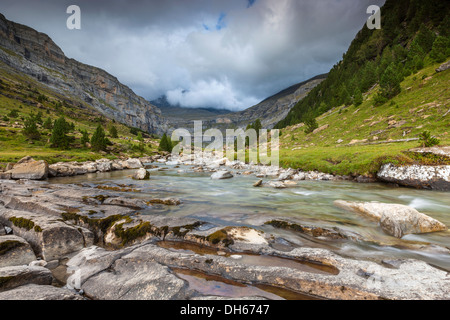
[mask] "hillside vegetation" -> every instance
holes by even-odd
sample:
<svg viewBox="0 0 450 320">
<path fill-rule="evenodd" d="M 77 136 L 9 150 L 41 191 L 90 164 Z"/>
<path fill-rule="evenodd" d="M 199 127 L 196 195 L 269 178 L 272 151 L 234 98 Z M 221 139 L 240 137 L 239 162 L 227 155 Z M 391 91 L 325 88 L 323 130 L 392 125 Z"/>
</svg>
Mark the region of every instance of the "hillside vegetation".
<svg viewBox="0 0 450 320">
<path fill-rule="evenodd" d="M 447 1 L 435 0 L 424 1 L 416 0 L 387 0 L 381 10 L 382 20 L 382 28 L 378 30 L 369 30 L 365 25 L 355 38 L 341 61 L 332 68 L 326 80 L 319 85 L 304 99 L 298 102 L 283 121 L 279 122 L 275 128 L 281 128 L 308 121 L 332 109 L 342 105 L 361 104 L 362 93 L 369 91 L 377 83 L 380 87 L 380 91 L 375 102 L 378 105 L 382 105 L 397 95 L 400 91 L 399 83 L 405 78 L 431 64 L 442 62 L 450 55 L 450 6 Z"/>
<path fill-rule="evenodd" d="M 280 160 L 281 165 L 306 170 L 317 170 L 329 173 L 347 175 L 374 175 L 383 163 L 390 162 L 398 164 L 409 164 L 413 163 L 430 164 L 450 164 L 447 159 L 441 159 L 431 156 L 417 157 L 407 151 L 420 145 L 419 136 L 425 131 L 429 131 L 440 140 L 441 145 L 450 145 L 450 94 L 449 90 L 450 76 L 450 70 L 438 73 L 434 70 L 441 64 L 432 64 L 418 72 L 407 77 L 400 83 L 401 91 L 396 97 L 381 105 L 376 106 L 375 101 L 381 89 L 378 85 L 364 95 L 362 104 L 357 107 L 353 104 L 348 106 L 343 105 L 333 108 L 317 118 L 318 128 L 310 133 L 306 133 L 304 124 L 290 126 L 282 130 Z M 404 142 L 393 142 L 399 140 L 407 140 Z"/>
<path fill-rule="evenodd" d="M 157 150 L 158 142 L 155 136 L 149 135 L 138 129 L 129 127 L 107 118 L 94 109 L 76 103 L 42 85 L 34 79 L 26 75 L 9 72 L 7 67 L 0 61 L 0 163 L 13 162 L 29 155 L 37 159 L 42 159 L 52 163 L 60 161 L 81 161 L 94 160 L 106 157 L 111 158 L 135 156 L 151 153 Z M 54 138 L 55 133 L 53 129 L 57 122 L 63 116 L 67 125 L 63 130 L 64 143 L 55 143 Z M 91 145 L 93 135 L 99 127 L 105 132 L 105 141 L 101 141 L 99 149 Z M 139 133 L 143 136 L 142 141 L 137 140 Z"/>
</svg>

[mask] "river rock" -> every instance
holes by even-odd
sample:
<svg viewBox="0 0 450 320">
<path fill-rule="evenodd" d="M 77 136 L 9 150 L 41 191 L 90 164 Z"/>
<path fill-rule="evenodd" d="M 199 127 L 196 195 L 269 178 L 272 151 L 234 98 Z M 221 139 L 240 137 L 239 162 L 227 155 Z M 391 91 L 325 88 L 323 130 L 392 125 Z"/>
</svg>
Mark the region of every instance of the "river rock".
<svg viewBox="0 0 450 320">
<path fill-rule="evenodd" d="M 338 200 L 333 203 L 338 207 L 355 212 L 360 213 L 380 222 L 381 228 L 387 233 L 395 237 L 400 238 L 407 234 L 424 233 L 443 231 L 447 230 L 447 227 L 442 223 L 422 213 L 411 207 L 399 204 L 389 204 L 374 202 L 367 203 L 351 202 Z"/>
<path fill-rule="evenodd" d="M 263 180 L 261 180 L 263 179 L 259 180 L 254 184 L 253 183 L 253 187 L 261 187 L 263 184 Z"/>
<path fill-rule="evenodd" d="M 29 244 L 24 239 L 19 237 L 15 235 L 6 235 L 0 237 L 0 268 L 12 266 L 27 265 L 33 261 L 37 259 Z"/>
<path fill-rule="evenodd" d="M 122 165 L 124 169 L 139 169 L 144 167 L 140 159 L 132 158 L 122 161 Z"/>
<path fill-rule="evenodd" d="M 41 255 L 43 259 L 49 261 L 55 259 L 59 259 L 70 253 L 81 250 L 86 244 L 89 245 L 93 242 L 93 234 L 89 230 L 69 225 L 50 215 L 34 213 L 23 211 L 1 208 L 0 206 L 0 222 L 12 228 L 15 234 L 25 239 L 32 247 L 36 254 Z"/>
<path fill-rule="evenodd" d="M 113 170 L 112 161 L 107 159 L 101 159 L 96 161 L 97 167 L 97 171 L 100 172 L 109 172 Z"/>
<path fill-rule="evenodd" d="M 160 204 L 172 206 L 177 206 L 181 204 L 181 202 L 179 199 L 175 198 L 164 198 L 162 199 L 153 199 L 148 202 L 151 204 Z"/>
<path fill-rule="evenodd" d="M 23 179 L 36 180 L 40 180 L 47 179 L 49 171 L 49 167 L 47 162 L 42 160 L 36 161 L 29 157 L 25 157 L 16 164 L 13 169 L 9 171 L 11 178 L 16 180 Z"/>
<path fill-rule="evenodd" d="M 444 191 L 450 190 L 450 165 L 434 166 L 423 166 L 419 165 L 403 166 L 396 166 L 392 164 L 387 164 L 382 166 L 377 176 L 381 181 L 395 183 L 404 186 L 422 189 L 428 189 Z"/>
<path fill-rule="evenodd" d="M 220 171 L 216 172 L 211 175 L 211 179 L 216 180 L 220 180 L 229 179 L 234 177 L 232 173 L 231 172 L 222 170 L 223 171 Z"/>
<path fill-rule="evenodd" d="M 132 178 L 136 180 L 146 180 L 150 179 L 150 172 L 143 168 L 139 168 L 135 173 Z"/>
<path fill-rule="evenodd" d="M 43 285 L 29 284 L 4 292 L 0 292 L 0 300 L 30 300 L 34 301 L 41 300 L 48 300 L 52 301 L 63 300 L 84 300 L 83 297 L 69 290 L 48 285 Z"/>
<path fill-rule="evenodd" d="M 78 255 L 69 260 L 68 264 L 72 269 L 80 268 L 81 288 L 87 297 L 98 300 L 167 300 L 182 299 L 186 298 L 187 284 L 182 280 L 174 275 L 167 267 L 146 258 L 142 258 L 137 255 L 128 255 L 134 248 L 129 248 L 124 250 L 113 252 L 109 252 L 103 249 L 96 247 L 86 249 Z M 68 281 L 72 281 L 70 277 Z"/>
<path fill-rule="evenodd" d="M 295 173 L 296 172 L 292 169 L 288 169 L 287 171 L 282 172 L 279 176 L 278 181 L 280 181 L 291 180 L 293 177 Z"/>
<path fill-rule="evenodd" d="M 283 189 L 288 187 L 282 182 L 280 181 L 269 181 L 268 183 L 267 181 L 267 186 L 278 189 Z"/>
<path fill-rule="evenodd" d="M 41 267 L 17 266 L 11 266 L 9 267 L 0 268 L 0 292 L 2 292 L 16 288 L 21 286 L 29 284 L 46 285 L 50 285 L 53 281 L 53 277 L 51 271 L 45 268 Z"/>
</svg>

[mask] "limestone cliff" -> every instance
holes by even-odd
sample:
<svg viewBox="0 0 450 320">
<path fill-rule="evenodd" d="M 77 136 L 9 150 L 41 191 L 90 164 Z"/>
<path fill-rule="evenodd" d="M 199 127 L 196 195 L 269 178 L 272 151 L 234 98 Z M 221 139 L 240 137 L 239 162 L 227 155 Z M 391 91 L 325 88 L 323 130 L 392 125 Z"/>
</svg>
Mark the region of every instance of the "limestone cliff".
<svg viewBox="0 0 450 320">
<path fill-rule="evenodd" d="M 67 58 L 62 50 L 54 43 L 50 37 L 31 28 L 9 21 L 0 13 L 0 60 L 2 68 L 8 68 L 9 72 L 28 75 L 36 79 L 44 86 L 63 96 L 68 100 L 84 107 L 90 107 L 98 111 L 107 117 L 130 126 L 139 128 L 150 133 L 162 134 L 167 128 L 167 124 L 158 108 L 154 106 L 143 98 L 135 94 L 131 89 L 119 82 L 117 78 L 101 69 L 81 63 L 73 59 Z"/>
</svg>

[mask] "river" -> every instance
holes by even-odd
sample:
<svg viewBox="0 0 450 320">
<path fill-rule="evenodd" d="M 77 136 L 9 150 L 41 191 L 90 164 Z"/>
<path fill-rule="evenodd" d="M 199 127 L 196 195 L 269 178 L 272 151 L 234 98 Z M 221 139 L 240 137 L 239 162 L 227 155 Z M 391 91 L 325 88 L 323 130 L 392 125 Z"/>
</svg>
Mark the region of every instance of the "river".
<svg viewBox="0 0 450 320">
<path fill-rule="evenodd" d="M 276 189 L 268 187 L 256 188 L 251 186 L 259 179 L 252 175 L 248 176 L 235 174 L 234 178 L 227 180 L 211 180 L 211 173 L 194 173 L 190 166 L 177 167 L 159 164 L 159 168 L 151 169 L 151 181 L 136 181 L 131 179 L 134 170 L 117 171 L 106 173 L 98 173 L 66 178 L 52 178 L 49 183 L 69 184 L 80 183 L 95 184 L 132 185 L 142 191 L 127 193 L 129 197 L 149 200 L 153 198 L 179 198 L 183 203 L 179 206 L 156 205 L 140 214 L 192 217 L 209 223 L 216 226 L 249 226 L 280 237 L 297 246 L 319 247 L 329 249 L 343 256 L 377 261 L 409 258 L 423 260 L 433 265 L 450 271 L 450 256 L 448 248 L 450 244 L 450 231 L 426 234 L 405 235 L 402 239 L 397 239 L 384 233 L 377 223 L 351 212 L 347 212 L 334 206 L 333 201 L 337 200 L 360 201 L 375 201 L 408 205 L 450 226 L 450 193 L 443 192 L 398 188 L 378 183 L 363 184 L 345 181 L 299 181 L 297 185 L 284 189 Z M 343 230 L 360 234 L 365 241 L 338 240 L 332 241 L 315 238 L 289 231 L 274 228 L 263 223 L 275 218 L 285 218 L 304 225 L 330 228 L 337 227 Z"/>
</svg>

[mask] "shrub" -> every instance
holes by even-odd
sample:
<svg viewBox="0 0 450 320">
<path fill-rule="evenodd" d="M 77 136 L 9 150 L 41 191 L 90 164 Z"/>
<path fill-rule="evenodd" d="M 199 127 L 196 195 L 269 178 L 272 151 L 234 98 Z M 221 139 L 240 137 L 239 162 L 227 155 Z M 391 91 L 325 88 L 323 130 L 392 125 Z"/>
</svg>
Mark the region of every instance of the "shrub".
<svg viewBox="0 0 450 320">
<path fill-rule="evenodd" d="M 118 138 L 118 132 L 116 127 L 112 125 L 111 125 L 109 129 L 109 133 L 111 137 L 112 138 Z"/>
<path fill-rule="evenodd" d="M 159 150 L 162 151 L 172 152 L 172 145 L 171 140 L 166 136 L 168 135 L 164 134 L 161 139 L 159 146 Z"/>
<path fill-rule="evenodd" d="M 424 147 L 431 147 L 439 144 L 440 142 L 440 140 L 433 136 L 431 134 L 429 131 L 425 131 L 420 134 L 420 138 L 421 146 Z"/>
</svg>

